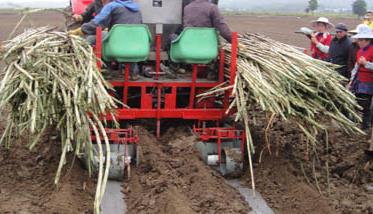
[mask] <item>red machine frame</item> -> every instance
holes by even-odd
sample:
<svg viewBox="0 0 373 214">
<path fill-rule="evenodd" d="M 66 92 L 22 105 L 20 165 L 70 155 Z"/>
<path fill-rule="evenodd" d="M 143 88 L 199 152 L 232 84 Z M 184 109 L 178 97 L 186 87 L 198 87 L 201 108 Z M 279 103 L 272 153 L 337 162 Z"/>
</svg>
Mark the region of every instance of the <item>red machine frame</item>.
<svg viewBox="0 0 373 214">
<path fill-rule="evenodd" d="M 218 121 L 223 119 L 226 115 L 226 110 L 228 109 L 230 92 L 225 93 L 223 108 L 199 108 L 195 107 L 196 88 L 200 88 L 209 89 L 218 86 L 224 82 L 224 50 L 219 50 L 219 63 L 218 80 L 215 82 L 200 82 L 196 79 L 200 68 L 206 65 L 193 65 L 192 80 L 183 82 L 165 82 L 159 80 L 159 75 L 161 75 L 160 67 L 161 59 L 161 36 L 159 33 L 156 37 L 156 55 L 155 76 L 153 82 L 129 81 L 130 63 L 126 63 L 125 66 L 123 81 L 111 81 L 111 84 L 115 87 L 123 87 L 123 103 L 127 105 L 128 97 L 128 89 L 131 87 L 141 88 L 141 101 L 140 108 L 120 108 L 116 110 L 116 120 L 123 120 L 148 119 L 156 119 L 157 123 L 157 136 L 160 137 L 160 123 L 161 119 L 178 119 L 202 121 Z M 235 79 L 237 67 L 237 55 L 238 35 L 235 31 L 232 35 L 232 46 L 230 72 L 230 84 L 233 85 Z M 176 104 L 177 88 L 190 88 L 189 105 L 187 108 L 176 108 Z M 101 27 L 98 27 L 96 33 L 96 44 L 95 51 L 97 58 L 101 60 L 102 42 L 102 31 Z M 153 98 L 152 94 L 147 93 L 146 89 L 150 87 L 157 89 L 157 108 L 152 108 Z M 164 108 L 161 108 L 161 92 L 163 88 L 171 88 L 171 94 L 165 94 Z M 101 68 L 101 62 L 98 60 L 98 67 Z M 110 115 L 106 119 L 111 120 Z"/>
<path fill-rule="evenodd" d="M 139 140 L 138 134 L 131 128 L 127 128 L 129 129 L 105 129 L 107 135 L 110 141 L 115 144 L 126 144 L 124 145 L 131 144 L 138 144 Z M 96 137 L 93 133 L 91 136 L 92 141 L 96 141 Z M 103 136 L 99 137 L 102 138 L 102 137 Z"/>
<path fill-rule="evenodd" d="M 245 148 L 246 136 L 244 131 L 242 130 L 238 130 L 232 127 L 215 127 L 209 128 L 201 127 L 201 122 L 200 122 L 196 124 L 198 125 L 193 126 L 193 132 L 199 136 L 200 140 L 207 143 L 210 142 L 217 143 L 218 159 L 219 164 L 221 161 L 221 157 L 222 145 L 224 141 L 228 141 L 231 142 L 235 140 L 240 140 L 240 147 L 242 155 L 243 160 L 244 159 L 245 153 L 244 154 Z"/>
</svg>

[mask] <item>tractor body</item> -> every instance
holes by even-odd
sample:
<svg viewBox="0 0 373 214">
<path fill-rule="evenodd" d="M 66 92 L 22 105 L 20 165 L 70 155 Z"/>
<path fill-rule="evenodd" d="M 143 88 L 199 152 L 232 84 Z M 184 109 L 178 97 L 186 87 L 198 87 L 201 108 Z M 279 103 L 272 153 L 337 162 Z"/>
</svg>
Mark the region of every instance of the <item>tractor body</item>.
<svg viewBox="0 0 373 214">
<path fill-rule="evenodd" d="M 115 25 L 109 33 L 109 37 L 102 41 L 102 29 L 98 27 L 95 49 L 97 57 L 102 59 L 107 64 L 114 63 L 119 64 L 119 72 L 115 76 L 108 79 L 115 88 L 113 95 L 125 104 L 116 110 L 116 119 L 124 126 L 119 129 L 108 129 L 110 141 L 113 145 L 120 145 L 119 149 L 115 149 L 111 162 L 117 160 L 121 163 L 113 163 L 116 168 L 112 174 L 116 179 L 126 173 L 125 167 L 129 167 L 128 162 L 139 163 L 139 158 L 137 146 L 139 139 L 136 132 L 131 128 L 130 124 L 139 120 L 145 120 L 154 121 L 155 133 L 159 137 L 161 133 L 161 126 L 162 122 L 173 120 L 180 121 L 188 121 L 196 124 L 191 129 L 200 141 L 196 146 L 205 162 L 217 169 L 224 175 L 232 175 L 242 171 L 243 163 L 245 135 L 243 131 L 235 128 L 233 123 L 228 128 L 224 121 L 233 112 L 227 113 L 230 100 L 230 93 L 228 92 L 221 98 L 213 97 L 201 100 L 196 96 L 222 84 L 227 81 L 225 75 L 229 76 L 230 84 L 234 84 L 236 72 L 237 46 L 237 33 L 233 33 L 232 50 L 231 56 L 225 56 L 225 52 L 219 48 L 218 33 L 212 28 L 186 28 L 175 41 L 170 41 L 169 36 L 182 25 L 183 7 L 189 1 L 177 0 L 135 0 L 140 4 L 144 25 Z M 140 68 L 153 67 L 153 76 L 149 78 L 143 77 L 135 81 L 130 80 L 131 67 L 136 63 Z M 188 72 L 180 74 L 177 79 L 169 79 L 162 65 L 183 64 Z M 72 10 L 81 11 L 80 5 L 87 5 L 89 1 L 80 0 L 80 1 L 72 1 Z M 214 70 L 217 75 L 216 80 L 207 80 L 206 75 L 208 70 Z M 225 61 L 227 57 L 231 59 L 230 65 L 227 69 Z M 81 2 L 74 8 L 75 2 Z M 114 120 L 108 116 L 106 120 Z M 97 66 L 102 67 L 100 61 Z"/>
</svg>

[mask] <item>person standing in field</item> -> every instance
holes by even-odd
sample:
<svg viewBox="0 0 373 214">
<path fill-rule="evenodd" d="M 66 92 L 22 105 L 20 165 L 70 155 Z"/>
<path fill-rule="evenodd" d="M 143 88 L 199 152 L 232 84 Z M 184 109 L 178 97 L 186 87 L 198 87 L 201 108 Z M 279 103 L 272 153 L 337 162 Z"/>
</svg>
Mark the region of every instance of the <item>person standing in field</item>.
<svg viewBox="0 0 373 214">
<path fill-rule="evenodd" d="M 329 50 L 328 55 L 329 53 L 329 59 L 328 61 L 334 64 L 340 65 L 341 67 L 337 69 L 337 72 L 348 79 L 350 78 L 350 75 L 347 67 L 348 63 L 349 51 L 352 44 L 351 40 L 348 36 L 347 31 L 348 33 L 348 29 L 346 25 L 342 23 L 340 23 L 335 26 L 336 32 L 336 36 L 332 39 Z"/>
<path fill-rule="evenodd" d="M 333 24 L 330 23 L 328 19 L 324 17 L 320 17 L 320 18 L 312 22 L 315 32 L 311 33 L 310 37 L 311 41 L 311 50 L 312 56 L 313 58 L 325 61 L 329 58 L 328 54 L 332 38 L 331 34 L 329 32 L 332 27 L 333 29 Z"/>
<path fill-rule="evenodd" d="M 349 49 L 348 63 L 347 66 L 348 73 L 350 77 L 349 78 L 351 77 L 351 73 L 354 68 L 354 67 L 356 63 L 356 59 L 357 53 L 358 52 L 360 48 L 357 42 L 357 39 L 351 38 L 352 43 Z M 357 28 L 358 29 L 360 25 L 358 25 L 355 29 L 348 32 L 351 36 L 351 37 L 357 34 L 358 32 Z"/>
<path fill-rule="evenodd" d="M 371 28 L 367 25 L 360 25 L 358 28 L 358 34 L 351 38 L 356 39 L 360 48 L 357 54 L 357 61 L 353 70 L 352 71 L 349 87 L 354 94 L 356 95 L 358 104 L 362 107 L 363 121 L 361 125 L 361 128 L 366 131 L 371 127 L 372 119 L 372 111 L 370 107 L 371 105 L 373 93 L 373 44 L 372 46 L 373 34 Z"/>
<path fill-rule="evenodd" d="M 373 19 L 372 21 L 373 17 L 373 12 L 371 11 L 367 11 L 366 15 L 364 17 L 363 24 L 364 24 L 368 25 L 372 30 L 373 28 Z"/>
</svg>

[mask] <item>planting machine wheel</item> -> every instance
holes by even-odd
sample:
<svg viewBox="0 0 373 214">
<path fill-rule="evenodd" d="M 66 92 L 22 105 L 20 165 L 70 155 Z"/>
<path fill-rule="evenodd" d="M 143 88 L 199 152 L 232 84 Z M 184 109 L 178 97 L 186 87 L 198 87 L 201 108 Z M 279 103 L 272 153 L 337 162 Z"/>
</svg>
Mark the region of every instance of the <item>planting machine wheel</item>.
<svg viewBox="0 0 373 214">
<path fill-rule="evenodd" d="M 239 177 L 243 174 L 244 170 L 244 132 L 230 128 L 203 128 L 199 129 L 194 127 L 193 130 L 195 134 L 199 137 L 200 141 L 196 145 L 197 150 L 200 152 L 201 157 L 204 162 L 218 171 L 225 177 L 234 178 Z"/>
<path fill-rule="evenodd" d="M 138 144 L 138 137 L 136 133 L 131 129 L 115 129 L 111 130 L 106 130 L 110 141 L 110 159 L 109 180 L 114 180 L 121 181 L 130 178 L 131 174 L 131 167 L 139 165 L 141 156 L 140 152 L 141 150 Z M 99 161 L 98 145 L 94 144 L 95 150 L 93 161 L 93 169 L 97 169 Z M 106 146 L 102 145 L 104 157 L 105 157 L 106 151 L 105 147 Z M 88 157 L 89 156 L 85 155 L 86 161 L 84 162 L 88 163 Z M 95 140 L 93 136 L 93 140 Z"/>
<path fill-rule="evenodd" d="M 225 148 L 222 152 L 221 158 L 220 169 L 221 172 L 223 176 L 233 178 L 242 176 L 244 169 L 243 153 L 242 153 L 240 148 Z"/>
</svg>

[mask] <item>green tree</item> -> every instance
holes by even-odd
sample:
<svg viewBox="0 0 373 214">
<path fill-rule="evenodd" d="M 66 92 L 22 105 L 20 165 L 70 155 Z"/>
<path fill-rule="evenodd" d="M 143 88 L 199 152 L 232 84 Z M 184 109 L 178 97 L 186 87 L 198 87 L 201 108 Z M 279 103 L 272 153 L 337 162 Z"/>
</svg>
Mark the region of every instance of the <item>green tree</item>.
<svg viewBox="0 0 373 214">
<path fill-rule="evenodd" d="M 308 3 L 308 9 L 307 7 L 308 11 L 314 12 L 313 11 L 317 10 L 319 5 L 318 4 L 318 0 L 309 0 Z"/>
<path fill-rule="evenodd" d="M 366 14 L 367 10 L 367 4 L 365 0 L 357 0 L 353 3 L 352 7 L 353 13 L 359 16 L 360 17 L 364 16 Z"/>
</svg>

